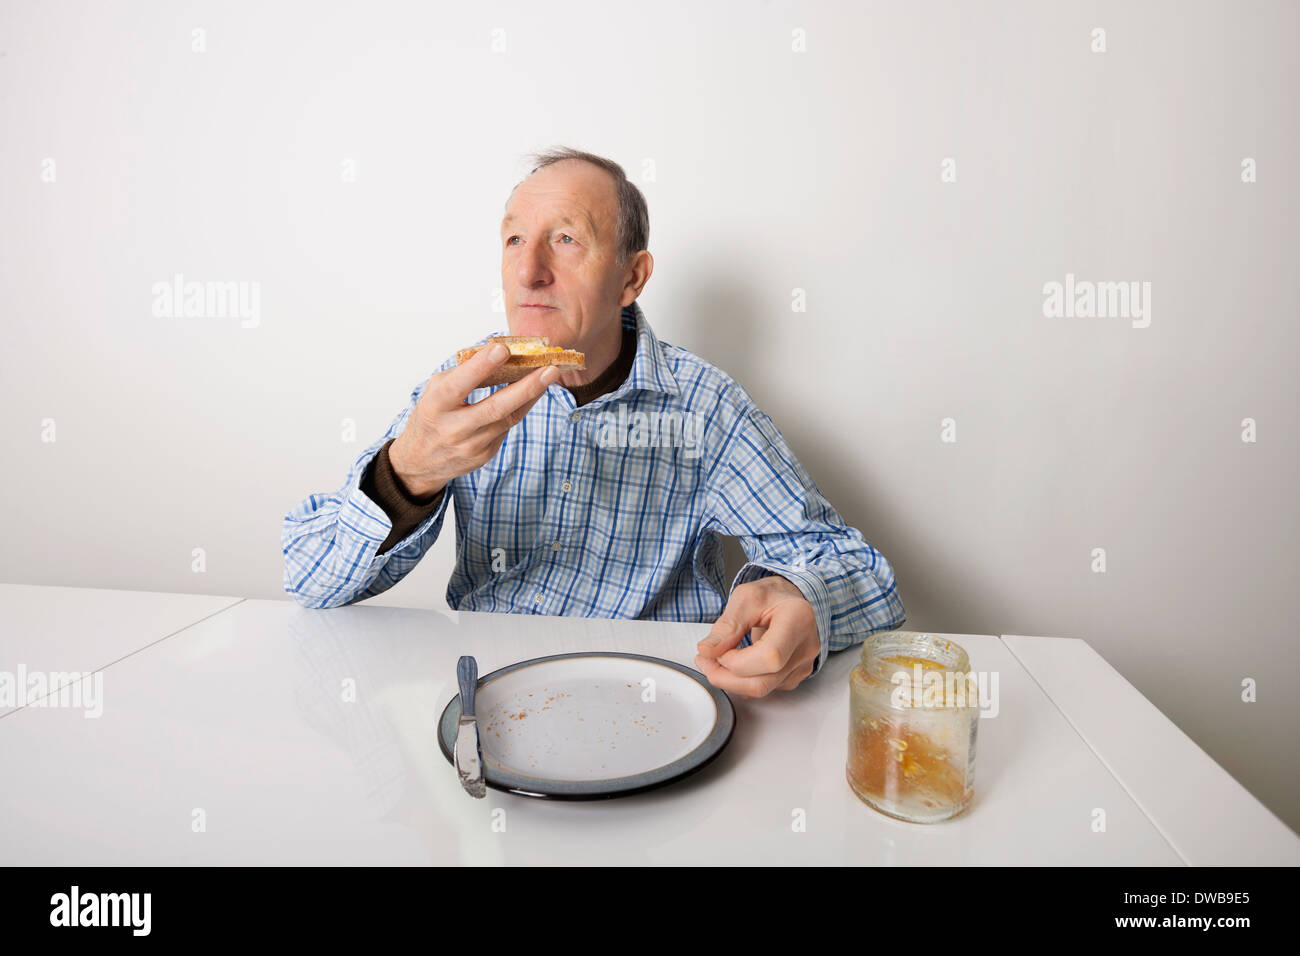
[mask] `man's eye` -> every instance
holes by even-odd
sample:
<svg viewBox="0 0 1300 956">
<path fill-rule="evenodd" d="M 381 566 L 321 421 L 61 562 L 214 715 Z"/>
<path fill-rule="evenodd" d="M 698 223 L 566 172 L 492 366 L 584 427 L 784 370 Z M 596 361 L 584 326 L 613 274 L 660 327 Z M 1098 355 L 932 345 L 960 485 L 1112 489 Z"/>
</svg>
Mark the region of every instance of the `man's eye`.
<svg viewBox="0 0 1300 956">
<path fill-rule="evenodd" d="M 563 240 L 567 239 L 571 242 L 577 241 L 570 236 L 566 234 L 561 234 L 561 239 Z M 507 245 L 511 244 L 514 240 L 520 238 L 516 235 L 514 235 L 509 237 L 506 241 Z"/>
</svg>

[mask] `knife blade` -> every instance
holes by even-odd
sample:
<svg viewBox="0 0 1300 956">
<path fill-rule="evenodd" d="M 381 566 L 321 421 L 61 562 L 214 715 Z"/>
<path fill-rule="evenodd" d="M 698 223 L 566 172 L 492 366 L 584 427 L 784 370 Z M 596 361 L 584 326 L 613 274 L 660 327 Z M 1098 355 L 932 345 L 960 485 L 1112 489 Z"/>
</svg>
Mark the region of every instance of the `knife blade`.
<svg viewBox="0 0 1300 956">
<path fill-rule="evenodd" d="M 487 795 L 483 777 L 481 751 L 475 709 L 475 694 L 478 676 L 476 659 L 472 656 L 461 656 L 458 661 L 457 670 L 461 707 L 454 753 L 454 761 L 459 779 L 466 792 L 476 798 L 483 798 Z"/>
</svg>

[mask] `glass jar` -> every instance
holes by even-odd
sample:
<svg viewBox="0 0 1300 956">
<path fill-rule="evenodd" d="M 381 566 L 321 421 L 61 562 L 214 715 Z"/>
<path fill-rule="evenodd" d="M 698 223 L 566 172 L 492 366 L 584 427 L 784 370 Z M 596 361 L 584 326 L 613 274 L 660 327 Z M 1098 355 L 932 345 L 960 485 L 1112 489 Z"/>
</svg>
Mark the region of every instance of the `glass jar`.
<svg viewBox="0 0 1300 956">
<path fill-rule="evenodd" d="M 910 631 L 892 631 L 873 636 L 863 643 L 860 662 L 850 674 L 850 705 L 847 780 L 861 800 L 884 814 L 909 822 L 932 823 L 948 819 L 962 812 L 972 800 L 979 707 L 978 684 L 963 647 L 936 635 Z"/>
</svg>

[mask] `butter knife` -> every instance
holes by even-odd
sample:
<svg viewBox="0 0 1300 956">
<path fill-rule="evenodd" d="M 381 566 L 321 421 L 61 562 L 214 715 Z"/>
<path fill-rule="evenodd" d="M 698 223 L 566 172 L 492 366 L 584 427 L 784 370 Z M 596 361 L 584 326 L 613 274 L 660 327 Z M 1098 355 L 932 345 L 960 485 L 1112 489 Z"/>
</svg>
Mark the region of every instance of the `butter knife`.
<svg viewBox="0 0 1300 956">
<path fill-rule="evenodd" d="M 457 670 L 460 698 L 460 714 L 454 752 L 454 761 L 460 782 L 466 791 L 475 798 L 483 798 L 487 795 L 483 777 L 481 751 L 475 710 L 475 694 L 478 677 L 476 659 L 472 656 L 461 656 L 458 661 Z"/>
</svg>

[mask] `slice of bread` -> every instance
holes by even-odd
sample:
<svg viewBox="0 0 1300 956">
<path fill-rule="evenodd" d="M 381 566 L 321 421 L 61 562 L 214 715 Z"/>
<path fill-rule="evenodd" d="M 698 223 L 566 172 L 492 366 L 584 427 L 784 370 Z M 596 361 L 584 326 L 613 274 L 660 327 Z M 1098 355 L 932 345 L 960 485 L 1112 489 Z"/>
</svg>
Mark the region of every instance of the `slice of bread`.
<svg viewBox="0 0 1300 956">
<path fill-rule="evenodd" d="M 462 364 L 482 349 L 497 343 L 506 345 L 510 350 L 511 354 L 504 364 L 496 369 L 494 374 L 482 382 L 482 386 L 505 384 L 520 380 L 537 368 L 551 365 L 562 371 L 582 370 L 586 368 L 584 353 L 551 345 L 547 337 L 527 336 L 490 336 L 483 345 L 458 350 L 457 357 L 458 364 Z"/>
</svg>

